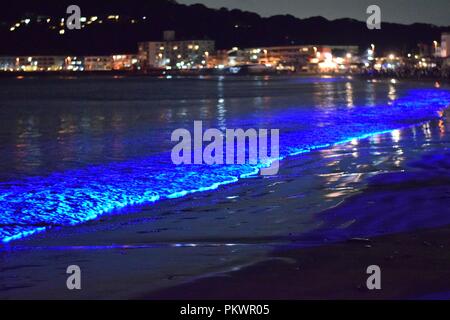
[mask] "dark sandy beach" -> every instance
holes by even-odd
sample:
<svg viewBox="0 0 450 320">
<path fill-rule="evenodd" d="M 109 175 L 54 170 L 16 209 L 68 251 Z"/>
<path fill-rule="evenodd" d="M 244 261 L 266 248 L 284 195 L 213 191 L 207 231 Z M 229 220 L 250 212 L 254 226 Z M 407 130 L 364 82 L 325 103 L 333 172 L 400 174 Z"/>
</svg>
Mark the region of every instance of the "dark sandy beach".
<svg viewBox="0 0 450 320">
<path fill-rule="evenodd" d="M 443 227 L 369 238 L 351 238 L 343 242 L 309 248 L 294 248 L 302 244 L 302 240 L 292 240 L 292 244 L 272 252 L 266 261 L 234 271 L 195 281 L 168 289 L 155 292 L 141 297 L 147 299 L 248 299 L 252 300 L 259 299 L 385 299 L 448 299 L 450 295 L 450 227 Z M 384 210 L 396 210 L 395 205 L 386 199 L 394 194 L 388 192 L 379 200 L 375 194 L 362 195 L 350 200 L 343 206 L 336 210 L 330 210 L 329 215 L 342 210 L 361 210 L 361 202 L 369 203 L 373 201 L 375 205 Z M 372 265 L 379 265 L 382 273 L 382 290 L 369 291 L 366 286 L 367 275 L 365 270 Z M 433 195 L 423 201 L 440 201 L 441 206 L 450 206 L 450 182 L 447 178 L 442 179 L 440 187 L 447 190 Z M 425 214 L 434 210 L 443 210 L 432 206 L 421 208 L 411 214 Z M 424 184 L 420 188 L 438 188 L 434 182 L 432 186 Z"/>
<path fill-rule="evenodd" d="M 450 295 L 450 227 L 417 231 L 367 239 L 355 239 L 335 244 L 311 248 L 277 250 L 271 254 L 271 260 L 243 268 L 238 271 L 226 273 L 146 295 L 140 298 L 159 300 L 164 299 L 198 300 L 203 299 L 244 299 L 254 300 L 281 299 L 286 300 L 311 299 L 448 299 Z M 372 265 L 379 265 L 382 273 L 381 290 L 369 291 L 366 286 L 367 275 L 366 268 Z"/>
</svg>

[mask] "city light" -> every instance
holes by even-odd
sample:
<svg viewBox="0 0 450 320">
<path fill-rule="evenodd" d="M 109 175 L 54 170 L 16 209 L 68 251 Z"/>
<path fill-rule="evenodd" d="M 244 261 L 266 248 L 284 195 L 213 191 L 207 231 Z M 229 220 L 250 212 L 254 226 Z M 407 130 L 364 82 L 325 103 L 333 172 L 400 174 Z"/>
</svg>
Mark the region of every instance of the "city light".
<svg viewBox="0 0 450 320">
<path fill-rule="evenodd" d="M 128 62 L 120 65 L 120 68 L 128 68 L 132 65 L 136 65 L 135 70 L 145 71 L 150 66 L 157 68 L 164 68 L 169 65 L 173 67 L 182 60 L 184 63 L 181 68 L 191 70 L 207 68 L 215 68 L 220 65 L 232 68 L 251 64 L 263 66 L 266 71 L 270 69 L 274 70 L 295 72 L 346 73 L 360 72 L 362 68 L 370 68 L 379 72 L 395 72 L 405 67 L 405 59 L 414 57 L 418 61 L 415 67 L 420 69 L 435 68 L 438 64 L 434 61 L 426 60 L 420 55 L 416 53 L 408 53 L 403 56 L 392 53 L 383 56 L 381 52 L 375 57 L 375 44 L 371 43 L 365 55 L 359 55 L 357 46 L 340 46 L 338 50 L 342 52 L 333 57 L 333 46 L 310 45 L 295 45 L 276 47 L 267 47 L 245 48 L 241 49 L 234 47 L 219 54 L 214 48 L 214 41 L 209 41 L 212 45 L 203 46 L 203 40 L 177 41 L 172 40 L 156 42 L 155 53 L 137 53 L 137 63 Z M 98 15 L 88 17 L 81 17 L 82 27 L 88 26 L 94 23 L 102 23 Z M 59 27 L 52 25 L 47 26 L 61 35 L 65 35 L 65 18 L 60 18 L 58 23 Z M 15 23 L 9 29 L 10 33 L 16 31 L 22 26 L 30 24 L 33 19 L 27 18 Z M 9 64 L 2 64 L 0 69 L 6 71 L 19 69 L 22 67 Z M 434 54 L 439 55 L 444 51 L 439 46 L 438 40 L 432 42 L 435 49 Z M 108 20 L 115 22 L 121 17 L 117 14 L 105 16 Z M 123 20 L 132 23 L 138 20 L 128 18 Z M 56 70 L 60 67 L 52 68 L 44 67 L 43 70 Z M 144 61 L 144 57 L 152 57 L 153 61 Z M 45 18 L 46 23 L 51 23 L 51 18 Z M 113 69 L 107 65 L 102 68 Z M 115 60 L 117 54 L 110 57 Z M 197 54 L 198 50 L 204 54 Z M 86 68 L 87 72 L 92 68 Z"/>
</svg>

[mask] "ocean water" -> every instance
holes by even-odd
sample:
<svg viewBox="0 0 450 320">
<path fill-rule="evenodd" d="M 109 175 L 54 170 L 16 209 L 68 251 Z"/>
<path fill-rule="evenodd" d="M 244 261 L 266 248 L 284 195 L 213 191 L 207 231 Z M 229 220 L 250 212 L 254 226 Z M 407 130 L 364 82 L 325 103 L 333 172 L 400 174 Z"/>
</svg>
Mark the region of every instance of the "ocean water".
<svg viewBox="0 0 450 320">
<path fill-rule="evenodd" d="M 318 149 L 326 149 L 341 143 L 419 124 L 442 116 L 442 112 L 450 103 L 450 92 L 444 88 L 435 88 L 433 84 L 387 81 L 367 81 L 344 77 L 284 78 L 259 77 L 227 78 L 214 77 L 210 78 L 175 78 L 169 79 L 121 78 L 2 79 L 0 85 L 0 147 L 0 238 L 4 243 L 55 226 L 76 225 L 106 214 L 126 214 L 137 205 L 149 205 L 160 200 L 181 197 L 193 192 L 209 190 L 257 174 L 261 165 L 221 166 L 191 165 L 174 166 L 171 161 L 170 152 L 175 143 L 170 140 L 172 131 L 178 128 L 193 129 L 194 120 L 202 120 L 204 128 L 233 129 L 263 128 L 280 130 L 280 157 L 284 158 Z"/>
</svg>

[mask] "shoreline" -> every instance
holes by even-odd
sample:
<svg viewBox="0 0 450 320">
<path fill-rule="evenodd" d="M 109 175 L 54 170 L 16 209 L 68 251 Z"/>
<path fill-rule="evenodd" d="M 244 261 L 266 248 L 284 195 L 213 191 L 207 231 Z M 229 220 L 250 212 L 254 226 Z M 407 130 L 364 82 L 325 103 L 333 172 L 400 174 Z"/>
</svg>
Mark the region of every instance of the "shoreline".
<svg viewBox="0 0 450 320">
<path fill-rule="evenodd" d="M 427 82 L 435 82 L 450 83 L 450 78 L 438 77 L 404 77 L 396 75 L 384 74 L 347 73 L 305 73 L 283 72 L 255 73 L 230 74 L 211 72 L 190 72 L 162 71 L 142 72 L 128 71 L 112 70 L 110 71 L 56 71 L 52 72 L 48 71 L 38 72 L 0 72 L 0 79 L 11 79 L 9 78 L 23 79 L 40 77 L 45 78 L 75 78 L 79 77 L 84 78 L 95 77 L 116 78 L 114 79 L 127 78 L 160 78 L 164 77 L 187 78 L 218 77 L 236 78 L 251 77 L 294 77 L 354 77 L 367 80 L 387 80 L 396 79 L 402 81 Z"/>
</svg>

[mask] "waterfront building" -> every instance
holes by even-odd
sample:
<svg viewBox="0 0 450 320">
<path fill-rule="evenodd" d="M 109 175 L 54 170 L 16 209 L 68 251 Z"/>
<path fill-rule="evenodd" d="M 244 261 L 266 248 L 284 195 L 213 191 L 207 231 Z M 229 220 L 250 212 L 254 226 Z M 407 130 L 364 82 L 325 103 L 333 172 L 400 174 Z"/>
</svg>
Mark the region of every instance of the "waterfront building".
<svg viewBox="0 0 450 320">
<path fill-rule="evenodd" d="M 134 54 L 121 54 L 123 55 L 101 56 L 88 56 L 84 57 L 78 56 L 18 56 L 20 57 L 8 56 L 0 57 L 0 71 L 23 71 L 27 72 L 40 71 L 99 71 L 122 70 L 138 70 L 138 57 Z"/>
<path fill-rule="evenodd" d="M 0 71 L 15 71 L 16 69 L 16 57 L 8 56 L 1 56 L 0 59 Z"/>
<path fill-rule="evenodd" d="M 441 37 L 441 54 L 442 58 L 446 58 L 450 57 L 450 33 L 443 33 Z"/>
<path fill-rule="evenodd" d="M 138 45 L 139 52 L 138 54 L 140 62 L 143 68 L 150 69 L 156 69 L 160 68 L 171 69 L 197 69 L 207 67 L 209 56 L 215 51 L 215 42 L 211 40 L 175 40 L 175 36 L 174 32 L 164 32 L 164 41 L 156 41 L 140 42 Z"/>
<path fill-rule="evenodd" d="M 40 71 L 59 71 L 65 69 L 65 56 L 8 56 L 6 57 L 0 57 L 0 71 L 23 71 L 27 72 Z"/>
<path fill-rule="evenodd" d="M 229 59 L 230 57 L 230 51 L 228 50 L 218 50 L 213 53 L 209 55 L 207 62 L 207 67 L 210 68 L 218 68 L 219 66 L 222 68 L 229 65 L 230 63 Z"/>
<path fill-rule="evenodd" d="M 84 57 L 71 56 L 67 56 L 64 61 L 64 70 L 71 71 L 84 71 Z"/>
<path fill-rule="evenodd" d="M 14 63 L 14 67 L 12 71 L 23 71 L 27 72 L 38 71 L 59 71 L 64 69 L 65 65 L 65 56 L 20 56 L 15 58 Z"/>
<path fill-rule="evenodd" d="M 139 70 L 137 54 L 119 54 L 121 55 L 103 56 L 88 56 L 84 57 L 78 56 L 24 56 L 14 57 L 12 56 L 0 57 L 0 71 L 24 71 L 28 72 L 39 71 L 98 71 L 125 70 Z"/>
<path fill-rule="evenodd" d="M 109 71 L 113 70 L 113 65 L 114 63 L 113 56 L 105 55 L 107 56 L 86 56 L 84 59 L 84 67 L 86 71 Z"/>
<path fill-rule="evenodd" d="M 139 70 L 138 55 L 134 54 L 119 54 L 117 55 L 113 55 L 112 58 L 112 69 L 115 70 L 123 70 L 127 71 L 135 70 Z"/>
<path fill-rule="evenodd" d="M 330 72 L 346 70 L 347 71 L 351 68 L 352 64 L 356 63 L 359 51 L 358 46 L 339 46 L 317 45 L 298 45 L 294 46 L 281 46 L 271 47 L 249 48 L 238 54 L 244 57 L 248 64 L 259 64 L 279 70 L 285 70 L 301 72 Z"/>
</svg>

